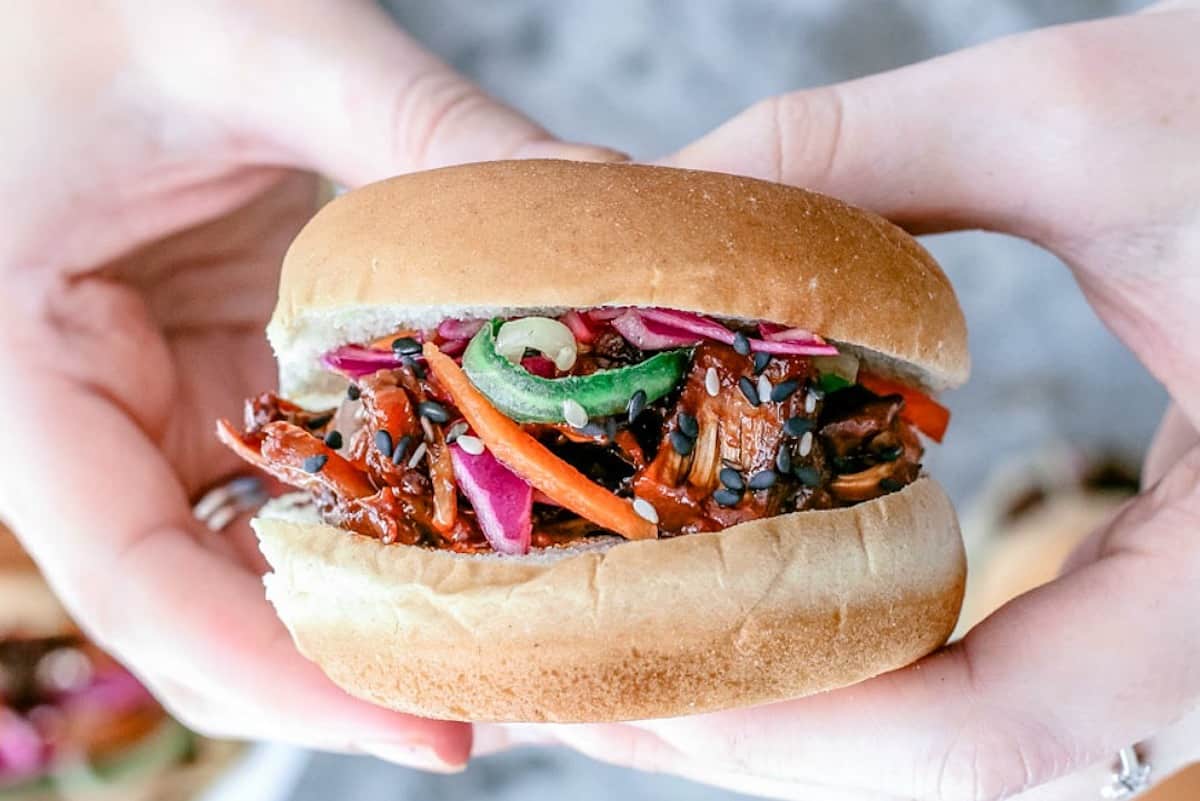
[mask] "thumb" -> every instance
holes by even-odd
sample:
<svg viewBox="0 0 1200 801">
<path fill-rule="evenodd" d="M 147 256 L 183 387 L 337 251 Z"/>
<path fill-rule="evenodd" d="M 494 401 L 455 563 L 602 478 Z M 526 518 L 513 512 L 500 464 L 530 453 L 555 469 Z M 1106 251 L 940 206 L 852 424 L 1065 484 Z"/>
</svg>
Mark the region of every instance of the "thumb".
<svg viewBox="0 0 1200 801">
<path fill-rule="evenodd" d="M 812 188 L 871 209 L 915 231 L 979 227 L 1016 234 L 1047 245 L 1105 230 L 1118 218 L 1130 223 L 1130 197 L 1137 197 L 1144 219 L 1163 221 L 1188 200 L 1162 184 L 1162 171 L 1195 160 L 1182 152 L 1184 136 L 1166 124 L 1136 125 L 1143 120 L 1185 121 L 1176 110 L 1192 107 L 1176 99 L 1161 77 L 1195 71 L 1195 14 L 1179 12 L 1140 15 L 1045 29 L 1000 40 L 860 80 L 768 98 L 666 160 L 668 164 L 739 173 Z M 1139 175 L 1120 170 L 1122 164 L 1140 164 Z"/>
<path fill-rule="evenodd" d="M 224 4 L 218 13 L 200 10 L 172 10 L 170 25 L 187 27 L 188 37 L 171 37 L 172 52 L 158 54 L 170 63 L 168 93 L 201 108 L 210 119 L 227 120 L 250 134 L 249 141 L 237 141 L 239 159 L 316 169 L 342 183 L 356 185 L 398 173 L 462 162 L 506 158 L 556 157 L 583 160 L 617 160 L 625 157 L 607 148 L 559 142 L 541 126 L 490 97 L 417 44 L 375 4 L 356 0 L 341 3 L 307 2 L 300 12 L 291 4 Z M 178 46 L 188 48 L 188 58 L 180 58 Z"/>
<path fill-rule="evenodd" d="M 753 175 L 822 191 L 870 209 L 917 233 L 977 227 L 1013 234 L 1041 245 L 1066 260 L 1099 316 L 1169 390 L 1193 424 L 1200 420 L 1200 356 L 1192 345 L 1197 335 L 1196 213 L 1200 173 L 1195 149 L 1200 127 L 1200 107 L 1192 87 L 1174 77 L 1200 72 L 1200 5 L 1025 33 L 881 75 L 765 100 L 667 160 L 672 164 Z"/>
</svg>

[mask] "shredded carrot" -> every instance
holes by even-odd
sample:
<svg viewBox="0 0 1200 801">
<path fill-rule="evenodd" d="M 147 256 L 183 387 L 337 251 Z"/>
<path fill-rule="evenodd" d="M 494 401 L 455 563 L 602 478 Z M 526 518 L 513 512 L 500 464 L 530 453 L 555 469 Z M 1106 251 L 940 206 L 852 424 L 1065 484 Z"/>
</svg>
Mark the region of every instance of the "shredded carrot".
<svg viewBox="0 0 1200 801">
<path fill-rule="evenodd" d="M 657 526 L 635 513 L 631 503 L 595 484 L 520 428 L 518 424 L 500 413 L 473 385 L 459 366 L 432 343 L 426 342 L 423 351 L 428 364 L 441 386 L 496 458 L 554 501 L 596 524 L 632 540 L 657 538 Z"/>
<path fill-rule="evenodd" d="M 890 380 L 860 371 L 857 382 L 878 395 L 900 394 L 905 402 L 900 414 L 901 418 L 912 424 L 935 441 L 941 443 L 950 419 L 949 410 L 921 391 Z"/>
<path fill-rule="evenodd" d="M 419 332 L 407 329 L 403 329 L 377 339 L 371 342 L 366 346 L 370 349 L 388 351 L 392 351 L 392 343 L 397 339 L 404 337 L 411 337 L 415 338 L 419 336 Z"/>
</svg>

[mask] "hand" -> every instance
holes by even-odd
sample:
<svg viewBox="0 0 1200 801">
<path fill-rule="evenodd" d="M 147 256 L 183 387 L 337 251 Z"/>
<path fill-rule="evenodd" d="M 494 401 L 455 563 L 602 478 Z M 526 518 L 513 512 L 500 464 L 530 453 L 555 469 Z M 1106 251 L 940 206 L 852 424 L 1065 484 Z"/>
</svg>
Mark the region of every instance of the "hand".
<svg viewBox="0 0 1200 801">
<path fill-rule="evenodd" d="M 599 159 L 616 157 L 611 151 L 561 143 L 526 118 L 492 101 L 419 48 L 367 0 L 224 1 L 199 5 L 126 2 L 8 4 L 0 15 L 0 82 L 6 102 L 0 112 L 0 204 L 6 220 L 0 243 L 0 386 L 6 460 L 0 468 L 0 516 L 9 519 L 72 611 L 93 636 L 134 667 L 175 714 L 206 733 L 284 740 L 323 748 L 368 750 L 427 767 L 459 767 L 470 752 L 470 727 L 400 715 L 350 699 L 300 656 L 263 596 L 254 545 L 208 534 L 191 518 L 189 500 L 240 467 L 212 436 L 214 419 L 237 414 L 243 398 L 274 385 L 274 367 L 263 337 L 283 250 L 317 202 L 315 180 L 295 169 L 316 169 L 348 184 L 457 161 L 540 155 Z"/>
<path fill-rule="evenodd" d="M 1158 778 L 1200 755 L 1200 436 L 1200 89 L 1200 9 L 1178 4 L 1130 17 L 1034 32 L 867 79 L 766 100 L 667 160 L 674 165 L 748 174 L 817 189 L 870 208 L 919 232 L 981 227 L 1029 238 L 1063 257 L 1099 314 L 1170 391 L 1175 403 L 1147 461 L 1145 491 L 1076 555 L 1058 581 L 1011 602 L 959 642 L 912 667 L 830 694 L 760 708 L 625 726 L 557 728 L 554 735 L 598 757 L 773 795 L 809 799 L 1000 799 L 1070 773 L 1087 772 L 1035 791 L 1038 798 L 1090 798 L 1102 784 L 1117 748 L 1145 739 Z"/>
</svg>

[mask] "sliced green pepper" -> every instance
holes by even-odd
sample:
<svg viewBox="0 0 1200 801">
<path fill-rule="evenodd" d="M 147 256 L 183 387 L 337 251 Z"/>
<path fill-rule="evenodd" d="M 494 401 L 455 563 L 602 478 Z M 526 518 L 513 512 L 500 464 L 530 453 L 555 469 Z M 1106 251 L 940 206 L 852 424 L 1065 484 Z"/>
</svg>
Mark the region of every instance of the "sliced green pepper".
<svg viewBox="0 0 1200 801">
<path fill-rule="evenodd" d="M 588 375 L 548 379 L 535 376 L 496 352 L 496 334 L 503 320 L 493 319 L 472 338 L 463 356 L 463 369 L 472 382 L 501 412 L 517 422 L 565 422 L 563 401 L 572 400 L 580 404 L 590 417 L 601 417 L 621 413 L 637 390 L 643 390 L 649 403 L 670 393 L 684 376 L 690 357 L 689 349 L 662 352 L 637 365 L 601 371 Z"/>
<path fill-rule="evenodd" d="M 831 393 L 844 388 L 851 386 L 851 382 L 845 378 L 834 373 L 821 373 L 817 383 L 820 390 L 826 393 Z"/>
</svg>

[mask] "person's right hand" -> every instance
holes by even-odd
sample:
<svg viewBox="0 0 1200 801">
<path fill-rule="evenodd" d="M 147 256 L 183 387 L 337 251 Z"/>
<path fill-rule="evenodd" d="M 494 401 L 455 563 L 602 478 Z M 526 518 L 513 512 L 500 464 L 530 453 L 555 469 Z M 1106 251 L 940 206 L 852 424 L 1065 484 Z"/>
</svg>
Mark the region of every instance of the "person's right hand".
<svg viewBox="0 0 1200 801">
<path fill-rule="evenodd" d="M 955 644 L 908 668 L 841 690 L 782 704 L 624 726 L 560 727 L 552 734 L 598 757 L 757 792 L 802 799 L 1000 799 L 1080 770 L 1084 774 L 1034 790 L 1038 798 L 1094 798 L 1119 748 L 1143 740 L 1158 778 L 1200 754 L 1200 394 L 1200 7 L 1178 3 L 1133 16 L 1031 32 L 877 76 L 766 100 L 670 158 L 672 165 L 746 174 L 813 188 L 866 207 L 919 232 L 979 227 L 1026 237 L 1063 257 L 1098 314 L 1167 388 L 1175 402 L 1144 468 L 1145 491 L 1074 556 L 1061 578 L 1008 604 Z M 1113 397 L 1113 426 L 1129 413 L 1122 397 Z M 1012 326 L 1022 325 L 1022 309 L 1013 308 Z"/>
<path fill-rule="evenodd" d="M 348 185 L 447 163 L 513 157 L 615 158 L 610 150 L 560 143 L 538 125 L 491 99 L 416 45 L 370 0 L 270 0 L 175 3 L 116 0 L 82 3 L 46 0 L 0 7 L 0 202 L 4 227 L 0 242 L 0 420 L 4 420 L 4 459 L 0 463 L 0 516 L 9 520 L 74 615 L 97 640 L 134 668 L 173 713 L 204 733 L 283 740 L 328 749 L 360 749 L 426 768 L 458 767 L 467 759 L 471 727 L 405 716 L 349 698 L 299 655 L 264 597 L 257 554 L 243 520 L 224 536 L 213 536 L 192 519 L 189 500 L 242 468 L 213 435 L 214 420 L 238 415 L 242 399 L 274 386 L 274 366 L 263 335 L 285 245 L 316 207 L 315 180 L 293 168 L 318 171 Z"/>
</svg>

